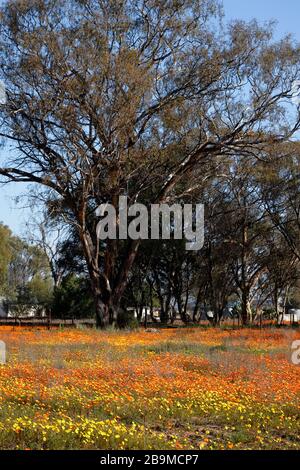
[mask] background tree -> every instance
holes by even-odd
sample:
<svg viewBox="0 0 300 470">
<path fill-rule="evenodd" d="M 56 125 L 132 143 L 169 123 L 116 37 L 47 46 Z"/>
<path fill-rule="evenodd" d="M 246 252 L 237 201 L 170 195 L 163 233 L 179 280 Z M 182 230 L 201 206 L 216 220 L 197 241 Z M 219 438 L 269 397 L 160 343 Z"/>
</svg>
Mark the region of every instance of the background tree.
<svg viewBox="0 0 300 470">
<path fill-rule="evenodd" d="M 8 268 L 8 277 L 7 281 L 8 287 L 8 292 L 7 296 L 9 300 L 21 302 L 29 304 L 50 302 L 51 298 L 53 286 L 49 267 L 48 260 L 43 251 L 38 247 L 33 245 L 29 245 L 18 237 L 14 237 L 12 245 L 12 253 Z"/>
<path fill-rule="evenodd" d="M 67 269 L 67 265 L 61 262 L 62 247 L 64 242 L 64 233 L 66 233 L 65 227 L 60 224 L 55 220 L 52 220 L 50 215 L 45 212 L 36 216 L 33 215 L 26 225 L 26 237 L 29 243 L 39 248 L 44 255 L 48 262 L 52 278 L 54 290 L 60 286 L 63 277 Z"/>
<path fill-rule="evenodd" d="M 64 277 L 60 285 L 55 289 L 51 312 L 53 318 L 91 318 L 93 315 L 93 298 L 89 283 L 87 278 L 70 274 Z"/>
<path fill-rule="evenodd" d="M 280 232 L 296 258 L 300 261 L 300 176 L 299 172 L 300 158 L 300 143 L 297 141 L 282 145 L 276 145 L 271 149 L 268 163 L 264 163 L 262 175 L 260 179 L 262 197 L 263 201 L 273 223 L 275 229 Z"/>
<path fill-rule="evenodd" d="M 9 265 L 12 255 L 12 233 L 10 229 L 6 226 L 1 223 L 0 226 L 0 291 L 1 295 L 5 294 L 7 290 L 8 285 L 7 284 L 8 269 Z"/>
</svg>

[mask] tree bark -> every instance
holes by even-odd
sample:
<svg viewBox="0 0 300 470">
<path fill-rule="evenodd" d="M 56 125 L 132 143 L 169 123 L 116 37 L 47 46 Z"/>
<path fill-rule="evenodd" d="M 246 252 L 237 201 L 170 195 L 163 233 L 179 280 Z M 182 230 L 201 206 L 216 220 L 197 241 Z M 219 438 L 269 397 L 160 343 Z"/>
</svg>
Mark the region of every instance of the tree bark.
<svg viewBox="0 0 300 470">
<path fill-rule="evenodd" d="M 249 293 L 248 289 L 243 289 L 242 294 L 241 311 L 241 315 L 242 323 L 244 326 L 248 325 L 251 318 L 252 311 L 251 310 L 251 305 L 249 297 Z"/>
</svg>

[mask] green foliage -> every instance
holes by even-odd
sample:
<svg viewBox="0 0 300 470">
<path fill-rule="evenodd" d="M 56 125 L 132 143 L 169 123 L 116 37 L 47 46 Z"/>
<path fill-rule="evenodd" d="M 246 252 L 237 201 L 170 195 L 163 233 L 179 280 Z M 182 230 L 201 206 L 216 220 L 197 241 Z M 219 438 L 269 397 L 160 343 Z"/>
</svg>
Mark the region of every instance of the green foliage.
<svg viewBox="0 0 300 470">
<path fill-rule="evenodd" d="M 121 329 L 136 329 L 140 326 L 138 321 L 134 316 L 133 312 L 122 309 L 120 309 L 118 313 L 117 320 L 118 327 Z"/>
<path fill-rule="evenodd" d="M 296 309 L 300 308 L 300 281 L 298 280 L 296 285 L 295 285 L 291 291 L 288 303 L 288 306 L 291 308 L 296 308 Z"/>
<path fill-rule="evenodd" d="M 38 304 L 49 305 L 52 301 L 52 297 L 53 285 L 51 280 L 49 264 L 46 255 L 41 249 L 34 245 L 30 245 L 25 241 L 13 235 L 10 229 L 4 225 L 0 223 L 0 295 L 4 296 L 8 302 L 15 304 L 13 308 L 17 308 L 17 303 L 24 314 L 28 308 L 28 305 L 34 305 Z"/>
<path fill-rule="evenodd" d="M 61 286 L 56 289 L 54 293 L 54 297 L 52 307 L 52 316 L 58 318 L 66 318 L 70 317 L 75 318 L 88 318 L 94 316 L 94 309 L 93 300 L 90 289 L 89 284 L 87 279 L 70 274 L 63 279 Z"/>
<path fill-rule="evenodd" d="M 27 284 L 27 289 L 29 301 L 31 303 L 36 303 L 49 304 L 52 300 L 53 290 L 52 281 L 48 278 L 44 279 L 39 273 Z"/>
<path fill-rule="evenodd" d="M 7 288 L 7 278 L 9 262 L 10 262 L 12 254 L 12 248 L 11 244 L 12 238 L 12 234 L 10 230 L 6 225 L 0 224 L 0 294 L 4 294 Z"/>
</svg>

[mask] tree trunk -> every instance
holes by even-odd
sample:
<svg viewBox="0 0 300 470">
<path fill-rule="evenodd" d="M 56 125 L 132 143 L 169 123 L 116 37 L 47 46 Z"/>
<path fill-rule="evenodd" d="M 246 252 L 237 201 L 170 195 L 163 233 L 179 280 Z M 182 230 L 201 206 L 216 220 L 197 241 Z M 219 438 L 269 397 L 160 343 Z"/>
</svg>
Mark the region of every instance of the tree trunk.
<svg viewBox="0 0 300 470">
<path fill-rule="evenodd" d="M 82 244 L 90 279 L 95 308 L 96 324 L 97 328 L 106 328 L 110 325 L 115 325 L 117 322 L 118 313 L 120 309 L 120 303 L 128 282 L 128 275 L 137 253 L 140 242 L 141 240 L 133 241 L 129 244 L 126 255 L 117 275 L 112 281 L 113 272 L 115 257 L 115 246 L 113 251 L 113 255 L 109 254 L 109 246 L 106 251 L 105 262 L 105 271 L 100 273 L 99 262 L 99 255 L 97 247 L 94 244 L 91 236 L 87 229 L 82 229 L 79 233 Z"/>
<path fill-rule="evenodd" d="M 201 299 L 202 290 L 200 287 L 198 290 L 196 301 L 194 308 L 193 315 L 193 322 L 195 322 L 197 321 L 197 317 L 200 303 Z M 200 316 L 199 321 L 201 318 L 201 313 Z"/>
<path fill-rule="evenodd" d="M 96 317 L 96 327 L 99 328 L 106 328 L 109 326 L 110 322 L 110 315 L 109 306 L 104 304 L 102 300 L 100 295 L 95 295 L 97 296 L 94 296 L 95 309 Z"/>
<path fill-rule="evenodd" d="M 249 322 L 251 318 L 251 305 L 249 297 L 249 293 L 248 289 L 244 289 L 242 293 L 241 311 L 241 315 L 242 323 L 244 326 L 249 324 Z"/>
<path fill-rule="evenodd" d="M 182 302 L 182 300 L 179 295 L 179 297 L 177 297 L 177 300 L 178 312 L 180 316 L 182 322 L 185 324 L 187 323 L 186 312 Z"/>
</svg>

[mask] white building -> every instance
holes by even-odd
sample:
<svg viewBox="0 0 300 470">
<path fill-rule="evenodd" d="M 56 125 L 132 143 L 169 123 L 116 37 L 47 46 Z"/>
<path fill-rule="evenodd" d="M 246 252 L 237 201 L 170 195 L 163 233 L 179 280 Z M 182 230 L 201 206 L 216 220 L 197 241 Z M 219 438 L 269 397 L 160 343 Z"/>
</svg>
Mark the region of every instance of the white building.
<svg viewBox="0 0 300 470">
<path fill-rule="evenodd" d="M 142 312 L 141 319 L 139 320 L 144 321 L 145 319 L 146 314 L 149 321 L 151 318 L 151 311 L 150 307 L 146 306 L 145 306 L 143 307 L 142 308 Z M 128 312 L 132 312 L 135 319 L 136 318 L 137 320 L 138 316 L 138 312 L 136 308 L 132 307 L 128 307 L 127 310 Z M 153 311 L 153 317 L 157 319 L 157 321 L 160 317 L 159 312 L 159 310 L 154 308 Z"/>
<path fill-rule="evenodd" d="M 38 316 L 46 317 L 46 311 L 44 307 L 40 305 L 34 305 L 16 304 L 13 306 L 7 306 L 5 297 L 0 297 L 0 318 L 10 318 L 21 317 L 32 318 Z"/>
</svg>

